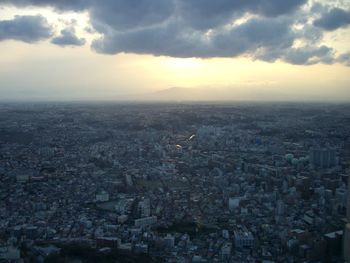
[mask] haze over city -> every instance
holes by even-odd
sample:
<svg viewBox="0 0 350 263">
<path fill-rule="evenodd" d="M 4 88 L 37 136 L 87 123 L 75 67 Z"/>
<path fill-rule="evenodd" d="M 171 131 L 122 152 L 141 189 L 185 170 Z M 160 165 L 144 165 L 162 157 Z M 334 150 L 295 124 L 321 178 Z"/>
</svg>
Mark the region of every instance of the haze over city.
<svg viewBox="0 0 350 263">
<path fill-rule="evenodd" d="M 196 100 L 329 101 L 349 101 L 350 64 L 350 20 L 349 1 L 296 0 L 283 1 L 275 0 L 233 1 L 226 0 L 214 1 L 179 0 L 102 1 L 80 0 L 64 1 L 0 0 L 0 99 L 14 101 L 108 100 Z"/>
</svg>

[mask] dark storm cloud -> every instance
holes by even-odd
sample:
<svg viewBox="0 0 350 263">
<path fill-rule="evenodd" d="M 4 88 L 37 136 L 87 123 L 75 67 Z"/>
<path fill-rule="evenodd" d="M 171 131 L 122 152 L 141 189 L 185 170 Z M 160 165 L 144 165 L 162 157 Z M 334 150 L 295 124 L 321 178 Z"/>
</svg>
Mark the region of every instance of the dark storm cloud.
<svg viewBox="0 0 350 263">
<path fill-rule="evenodd" d="M 35 42 L 49 38 L 52 34 L 52 29 L 45 18 L 39 15 L 35 16 L 17 16 L 11 20 L 4 20 L 0 21 L 0 41 L 5 40 L 10 40 L 8 39 L 23 41 L 29 43 Z"/>
<path fill-rule="evenodd" d="M 116 32 L 104 34 L 102 38 L 93 43 L 93 47 L 97 52 L 113 54 L 123 52 L 131 52 L 147 54 L 162 55 L 178 57 L 200 57 L 204 58 L 215 57 L 233 57 L 247 53 L 253 54 L 257 50 L 261 48 L 282 49 L 289 47 L 293 44 L 295 34 L 289 28 L 289 20 L 285 19 L 256 18 L 249 20 L 245 23 L 233 27 L 229 29 L 222 29 L 211 33 L 205 34 L 199 31 L 189 28 L 185 29 L 185 24 L 177 21 L 172 21 L 164 25 L 157 27 L 145 28 L 124 32 Z"/>
<path fill-rule="evenodd" d="M 320 47 L 310 47 L 296 48 L 292 48 L 285 52 L 284 59 L 285 61 L 293 64 L 302 65 L 310 65 L 320 63 L 330 64 L 334 62 L 333 55 L 333 50 L 330 48 L 326 46 L 322 46 Z"/>
<path fill-rule="evenodd" d="M 93 49 L 100 53 L 112 54 L 123 53 L 131 53 L 161 55 L 177 57 L 198 57 L 202 58 L 219 57 L 235 57 L 241 55 L 247 55 L 255 59 L 270 61 L 281 59 L 294 64 L 299 64 L 303 61 L 307 64 L 330 61 L 314 50 L 296 50 L 292 49 L 294 41 L 299 38 L 307 42 L 319 40 L 322 36 L 322 32 L 315 28 L 306 28 L 299 33 L 292 29 L 294 22 L 292 13 L 308 1 L 304 0 L 291 0 L 287 1 L 273 0 L 253 0 L 249 1 L 241 0 L 234 1 L 230 0 L 194 0 L 154 1 L 150 4 L 150 0 L 144 0 L 137 8 L 133 1 L 127 2 L 120 0 L 105 5 L 93 6 L 90 11 L 92 23 L 96 30 L 104 35 L 92 44 Z M 254 17 L 239 25 L 227 26 L 238 19 L 244 17 L 245 13 Z M 114 16 L 119 10 L 126 10 L 119 16 Z M 291 52 L 290 56 L 286 56 L 285 52 Z M 134 21 L 132 17 L 140 17 Z"/>
<path fill-rule="evenodd" d="M 290 0 L 286 1 L 276 0 L 238 0 L 234 1 L 230 0 L 218 0 L 214 1 L 210 0 L 204 0 L 200 1 L 196 0 L 178 0 L 177 2 L 180 9 L 180 15 L 192 26 L 199 29 L 206 29 L 218 26 L 230 22 L 234 16 L 238 17 L 245 13 L 257 14 L 269 17 L 274 17 L 291 12 L 303 4 L 307 2 L 307 0 Z"/>
<path fill-rule="evenodd" d="M 207 48 L 201 39 L 202 35 L 192 30 L 184 30 L 181 23 L 175 22 L 170 22 L 164 25 L 138 29 L 130 31 L 118 32 L 113 31 L 108 33 L 105 33 L 103 37 L 93 42 L 93 47 L 97 52 L 102 53 L 114 54 L 122 52 L 130 52 L 146 54 L 163 55 L 168 54 L 169 56 L 180 57 L 187 57 L 194 53 L 199 53 L 201 49 Z"/>
<path fill-rule="evenodd" d="M 0 4 L 20 6 L 51 6 L 58 9 L 65 10 L 82 10 L 86 9 L 90 11 L 91 16 L 99 22 L 103 22 L 114 28 L 119 28 L 132 27 L 138 25 L 142 26 L 161 22 L 173 16 L 179 16 L 184 18 L 190 25 L 209 28 L 207 27 L 216 26 L 226 22 L 231 19 L 233 15 L 248 12 L 265 16 L 277 16 L 283 14 L 289 13 L 308 1 L 306 0 L 249 0 L 183 0 L 105 0 L 103 1 L 95 0 L 5 0 L 0 0 Z"/>
<path fill-rule="evenodd" d="M 94 25 L 101 24 L 112 28 L 116 30 L 129 30 L 136 27 L 144 27 L 161 23 L 168 19 L 173 14 L 175 6 L 174 5 L 174 1 L 170 0 L 104 0 L 102 5 L 101 2 L 91 5 L 90 12 L 91 19 Z"/>
<path fill-rule="evenodd" d="M 249 20 L 245 23 L 235 26 L 229 30 L 223 30 L 220 32 L 214 34 L 211 38 L 211 47 L 210 56 L 214 56 L 217 54 L 222 57 L 231 57 L 245 54 L 249 54 L 254 57 L 255 52 L 262 49 L 283 49 L 292 45 L 295 35 L 289 28 L 289 21 L 284 19 L 256 18 Z"/>
<path fill-rule="evenodd" d="M 86 9 L 89 5 L 90 0 L 0 0 L 0 4 L 12 5 L 21 7 L 32 6 L 51 6 L 60 10 L 68 10 L 66 11 L 72 10 L 77 11 L 81 10 Z"/>
<path fill-rule="evenodd" d="M 345 27 L 350 25 L 350 11 L 348 11 L 338 8 L 334 8 L 324 14 L 321 18 L 314 21 L 314 25 L 318 27 L 320 27 L 326 30 L 331 31 L 335 30 L 339 28 Z"/>
<path fill-rule="evenodd" d="M 86 42 L 86 40 L 82 38 L 78 38 L 75 33 L 75 31 L 73 27 L 69 28 L 68 28 L 61 30 L 61 35 L 54 38 L 53 38 L 51 42 L 54 44 L 61 46 L 81 46 L 85 44 Z"/>
<path fill-rule="evenodd" d="M 348 53 L 342 54 L 337 58 L 337 62 L 342 63 L 350 67 L 350 52 Z"/>
<path fill-rule="evenodd" d="M 289 63 L 298 64 L 331 63 L 335 61 L 334 52 L 330 47 L 320 46 L 324 30 L 332 30 L 349 25 L 348 12 L 336 7 L 328 12 L 329 8 L 319 4 L 315 4 L 307 11 L 300 9 L 308 0 L 180 0 L 64 0 L 57 1 L 51 0 L 0 0 L 0 3 L 21 6 L 51 6 L 59 10 L 84 10 L 89 12 L 92 28 L 102 36 L 92 42 L 92 48 L 100 53 L 112 54 L 123 53 L 131 53 L 161 55 L 177 57 L 198 57 L 202 58 L 219 57 L 232 57 L 243 55 L 256 59 L 268 61 L 283 60 Z M 66 29 L 61 32 L 61 36 L 54 38 L 52 42 L 59 45 L 84 45 L 84 40 L 77 38 L 74 32 Z M 321 18 L 310 24 L 308 20 L 309 15 L 322 14 Z M 300 41 L 304 42 L 304 47 L 294 48 L 295 41 Z M 297 23 L 299 28 L 294 28 Z"/>
</svg>

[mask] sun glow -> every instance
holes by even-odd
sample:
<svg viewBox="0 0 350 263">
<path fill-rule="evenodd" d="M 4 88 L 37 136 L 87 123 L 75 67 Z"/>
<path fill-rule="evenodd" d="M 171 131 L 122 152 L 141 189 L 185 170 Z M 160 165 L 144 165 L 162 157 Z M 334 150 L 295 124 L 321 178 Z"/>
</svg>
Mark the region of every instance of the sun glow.
<svg viewBox="0 0 350 263">
<path fill-rule="evenodd" d="M 164 65 L 170 69 L 177 70 L 189 70 L 198 69 L 201 65 L 200 59 L 192 58 L 166 58 L 164 61 Z"/>
</svg>

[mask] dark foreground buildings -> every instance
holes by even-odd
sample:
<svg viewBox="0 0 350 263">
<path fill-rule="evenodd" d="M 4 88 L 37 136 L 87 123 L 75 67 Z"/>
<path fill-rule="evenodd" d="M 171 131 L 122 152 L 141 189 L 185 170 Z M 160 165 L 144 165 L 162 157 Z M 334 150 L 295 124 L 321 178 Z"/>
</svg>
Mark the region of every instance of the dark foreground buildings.
<svg viewBox="0 0 350 263">
<path fill-rule="evenodd" d="M 349 260 L 349 201 L 350 105 L 284 104 L 118 104 L 66 104 L 1 104 L 0 110 L 0 262 L 247 262 L 344 262 L 343 256 Z"/>
</svg>

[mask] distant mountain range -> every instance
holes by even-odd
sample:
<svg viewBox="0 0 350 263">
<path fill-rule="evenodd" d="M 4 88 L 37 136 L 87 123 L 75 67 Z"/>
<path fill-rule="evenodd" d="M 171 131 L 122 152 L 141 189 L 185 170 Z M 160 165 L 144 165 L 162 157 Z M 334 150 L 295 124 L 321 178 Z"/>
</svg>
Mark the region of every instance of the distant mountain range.
<svg viewBox="0 0 350 263">
<path fill-rule="evenodd" d="M 143 100 L 166 101 L 235 101 L 248 100 L 252 101 L 257 100 L 278 100 L 286 96 L 285 95 L 277 92 L 276 91 L 266 92 L 266 87 L 263 92 L 257 88 L 241 88 L 219 87 L 218 88 L 212 87 L 197 87 L 193 88 L 175 87 L 170 88 L 147 94 L 145 94 L 142 96 L 138 96 L 138 99 Z"/>
</svg>

